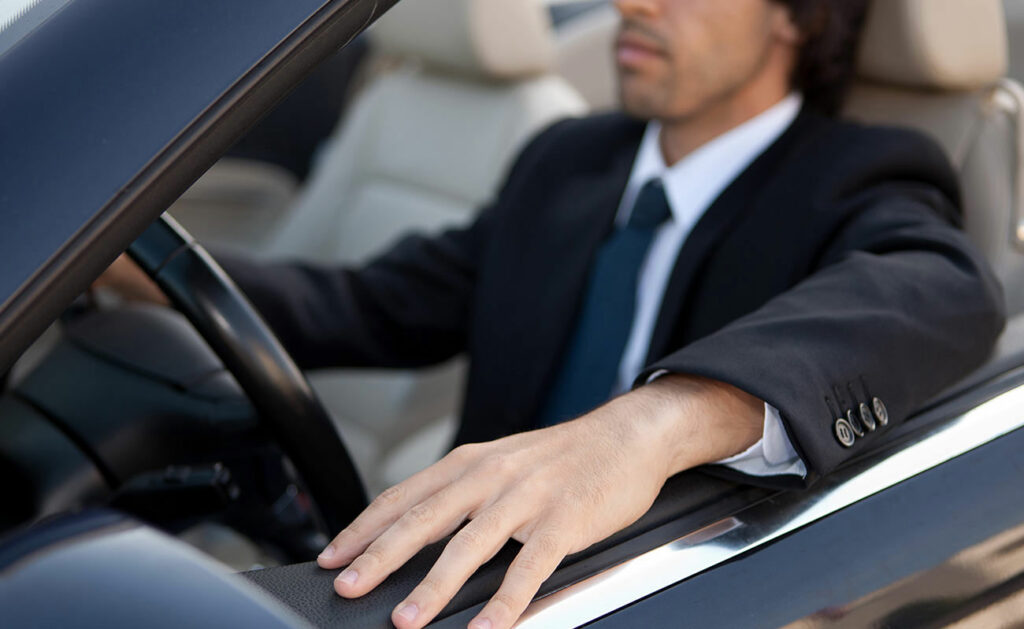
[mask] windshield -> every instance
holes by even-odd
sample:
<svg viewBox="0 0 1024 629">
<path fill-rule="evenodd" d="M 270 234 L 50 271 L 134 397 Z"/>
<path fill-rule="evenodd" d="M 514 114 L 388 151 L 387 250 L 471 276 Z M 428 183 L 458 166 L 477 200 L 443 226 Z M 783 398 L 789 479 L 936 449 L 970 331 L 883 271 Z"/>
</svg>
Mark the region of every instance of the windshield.
<svg viewBox="0 0 1024 629">
<path fill-rule="evenodd" d="M 0 0 L 0 55 L 3 54 L 33 29 L 69 2 L 69 0 Z"/>
</svg>

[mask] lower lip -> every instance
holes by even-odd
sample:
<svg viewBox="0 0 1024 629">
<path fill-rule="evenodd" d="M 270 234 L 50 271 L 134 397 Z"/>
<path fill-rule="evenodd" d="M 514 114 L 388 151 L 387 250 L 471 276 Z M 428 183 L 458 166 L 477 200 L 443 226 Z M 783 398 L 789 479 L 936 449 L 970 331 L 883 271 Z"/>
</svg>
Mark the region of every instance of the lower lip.
<svg viewBox="0 0 1024 629">
<path fill-rule="evenodd" d="M 618 63 L 623 66 L 636 66 L 645 64 L 661 57 L 662 55 L 649 49 L 640 47 L 625 45 L 617 46 L 616 55 Z"/>
</svg>

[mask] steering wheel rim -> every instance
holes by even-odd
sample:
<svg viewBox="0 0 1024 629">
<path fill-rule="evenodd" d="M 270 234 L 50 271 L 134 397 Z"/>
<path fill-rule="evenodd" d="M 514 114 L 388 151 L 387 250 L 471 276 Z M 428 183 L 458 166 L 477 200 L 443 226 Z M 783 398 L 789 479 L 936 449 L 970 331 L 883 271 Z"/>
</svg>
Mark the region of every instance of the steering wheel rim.
<svg viewBox="0 0 1024 629">
<path fill-rule="evenodd" d="M 313 499 L 314 516 L 324 533 L 331 535 L 346 526 L 367 504 L 365 491 L 357 470 L 330 417 L 305 377 L 255 309 L 211 256 L 173 219 L 165 214 L 151 225 L 129 248 L 127 253 L 161 288 L 176 309 L 185 316 L 224 364 L 254 405 L 262 423 L 267 427 L 291 461 Z"/>
</svg>

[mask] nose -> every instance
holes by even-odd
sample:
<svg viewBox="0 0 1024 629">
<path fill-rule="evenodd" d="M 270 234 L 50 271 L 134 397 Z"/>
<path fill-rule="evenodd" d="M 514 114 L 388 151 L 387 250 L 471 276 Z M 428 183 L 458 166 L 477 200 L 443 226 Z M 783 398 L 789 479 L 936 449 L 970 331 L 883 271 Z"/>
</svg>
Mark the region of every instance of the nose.
<svg viewBox="0 0 1024 629">
<path fill-rule="evenodd" d="M 660 0 L 614 0 L 613 4 L 621 15 L 623 19 L 652 18 L 657 16 L 660 11 Z"/>
</svg>

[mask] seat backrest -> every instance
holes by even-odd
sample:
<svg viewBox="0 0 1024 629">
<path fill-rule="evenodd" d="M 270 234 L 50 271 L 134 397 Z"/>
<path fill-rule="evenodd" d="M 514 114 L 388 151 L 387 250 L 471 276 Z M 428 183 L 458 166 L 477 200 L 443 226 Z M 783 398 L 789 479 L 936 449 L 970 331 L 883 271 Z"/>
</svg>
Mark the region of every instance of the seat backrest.
<svg viewBox="0 0 1024 629">
<path fill-rule="evenodd" d="M 266 254 L 328 262 L 359 263 L 409 231 L 428 232 L 467 222 L 492 198 L 521 146 L 534 134 L 557 119 L 585 113 L 585 102 L 565 81 L 554 74 L 554 38 L 548 13 L 541 0 L 404 0 L 388 12 L 371 31 L 372 41 L 381 54 L 398 63 L 396 69 L 374 74 L 351 106 L 350 113 L 322 150 L 309 181 Z M 371 492 L 379 491 L 441 457 L 453 435 L 465 364 L 456 361 L 429 372 L 358 372 L 331 370 L 310 374 L 311 382 L 335 419 Z"/>
<path fill-rule="evenodd" d="M 351 113 L 323 149 L 309 183 L 269 252 L 273 255 L 295 255 L 323 260 L 351 262 L 363 260 L 409 230 L 432 230 L 465 222 L 492 197 L 521 145 L 537 131 L 557 119 L 583 113 L 587 107 L 577 93 L 553 73 L 554 49 L 550 18 L 540 0 L 403 0 L 384 16 L 370 33 L 379 51 L 400 61 L 398 68 L 375 76 L 353 103 Z"/>
<path fill-rule="evenodd" d="M 593 110 L 611 110 L 619 107 L 618 88 L 614 52 L 614 43 L 620 21 L 619 15 L 610 2 L 603 6 L 596 7 L 570 20 L 559 29 L 556 47 L 557 65 L 558 71 L 586 100 Z"/>
<path fill-rule="evenodd" d="M 1018 81 L 1024 81 L 1024 0 L 1002 0 L 1006 13 L 1009 49 L 1009 76 Z"/>
<path fill-rule="evenodd" d="M 858 62 L 858 78 L 849 96 L 845 115 L 868 122 L 912 127 L 931 135 L 942 145 L 961 175 L 966 232 L 984 252 L 1003 282 L 1010 312 L 1024 311 L 1024 175 L 1021 158 L 1024 153 L 1024 97 L 1018 83 L 1004 78 L 1007 70 L 1007 39 L 1004 6 L 1018 17 L 1019 29 L 1024 34 L 1024 0 L 874 0 L 870 6 Z M 614 104 L 614 64 L 610 50 L 618 22 L 611 6 L 568 24 L 559 41 L 559 67 L 568 80 L 584 94 L 593 108 L 603 108 Z M 1024 76 L 1024 53 L 1020 71 Z"/>
<path fill-rule="evenodd" d="M 870 6 L 858 60 L 858 78 L 847 101 L 846 115 L 869 122 L 913 127 L 930 135 L 942 145 L 960 174 L 963 194 L 965 230 L 984 252 L 1003 283 L 1010 312 L 1024 311 L 1024 226 L 1021 221 L 1024 199 L 1024 179 L 1022 175 L 1024 94 L 1018 84 L 1005 78 L 1007 67 L 1007 38 L 1003 3 L 999 0 L 875 0 Z"/>
</svg>

